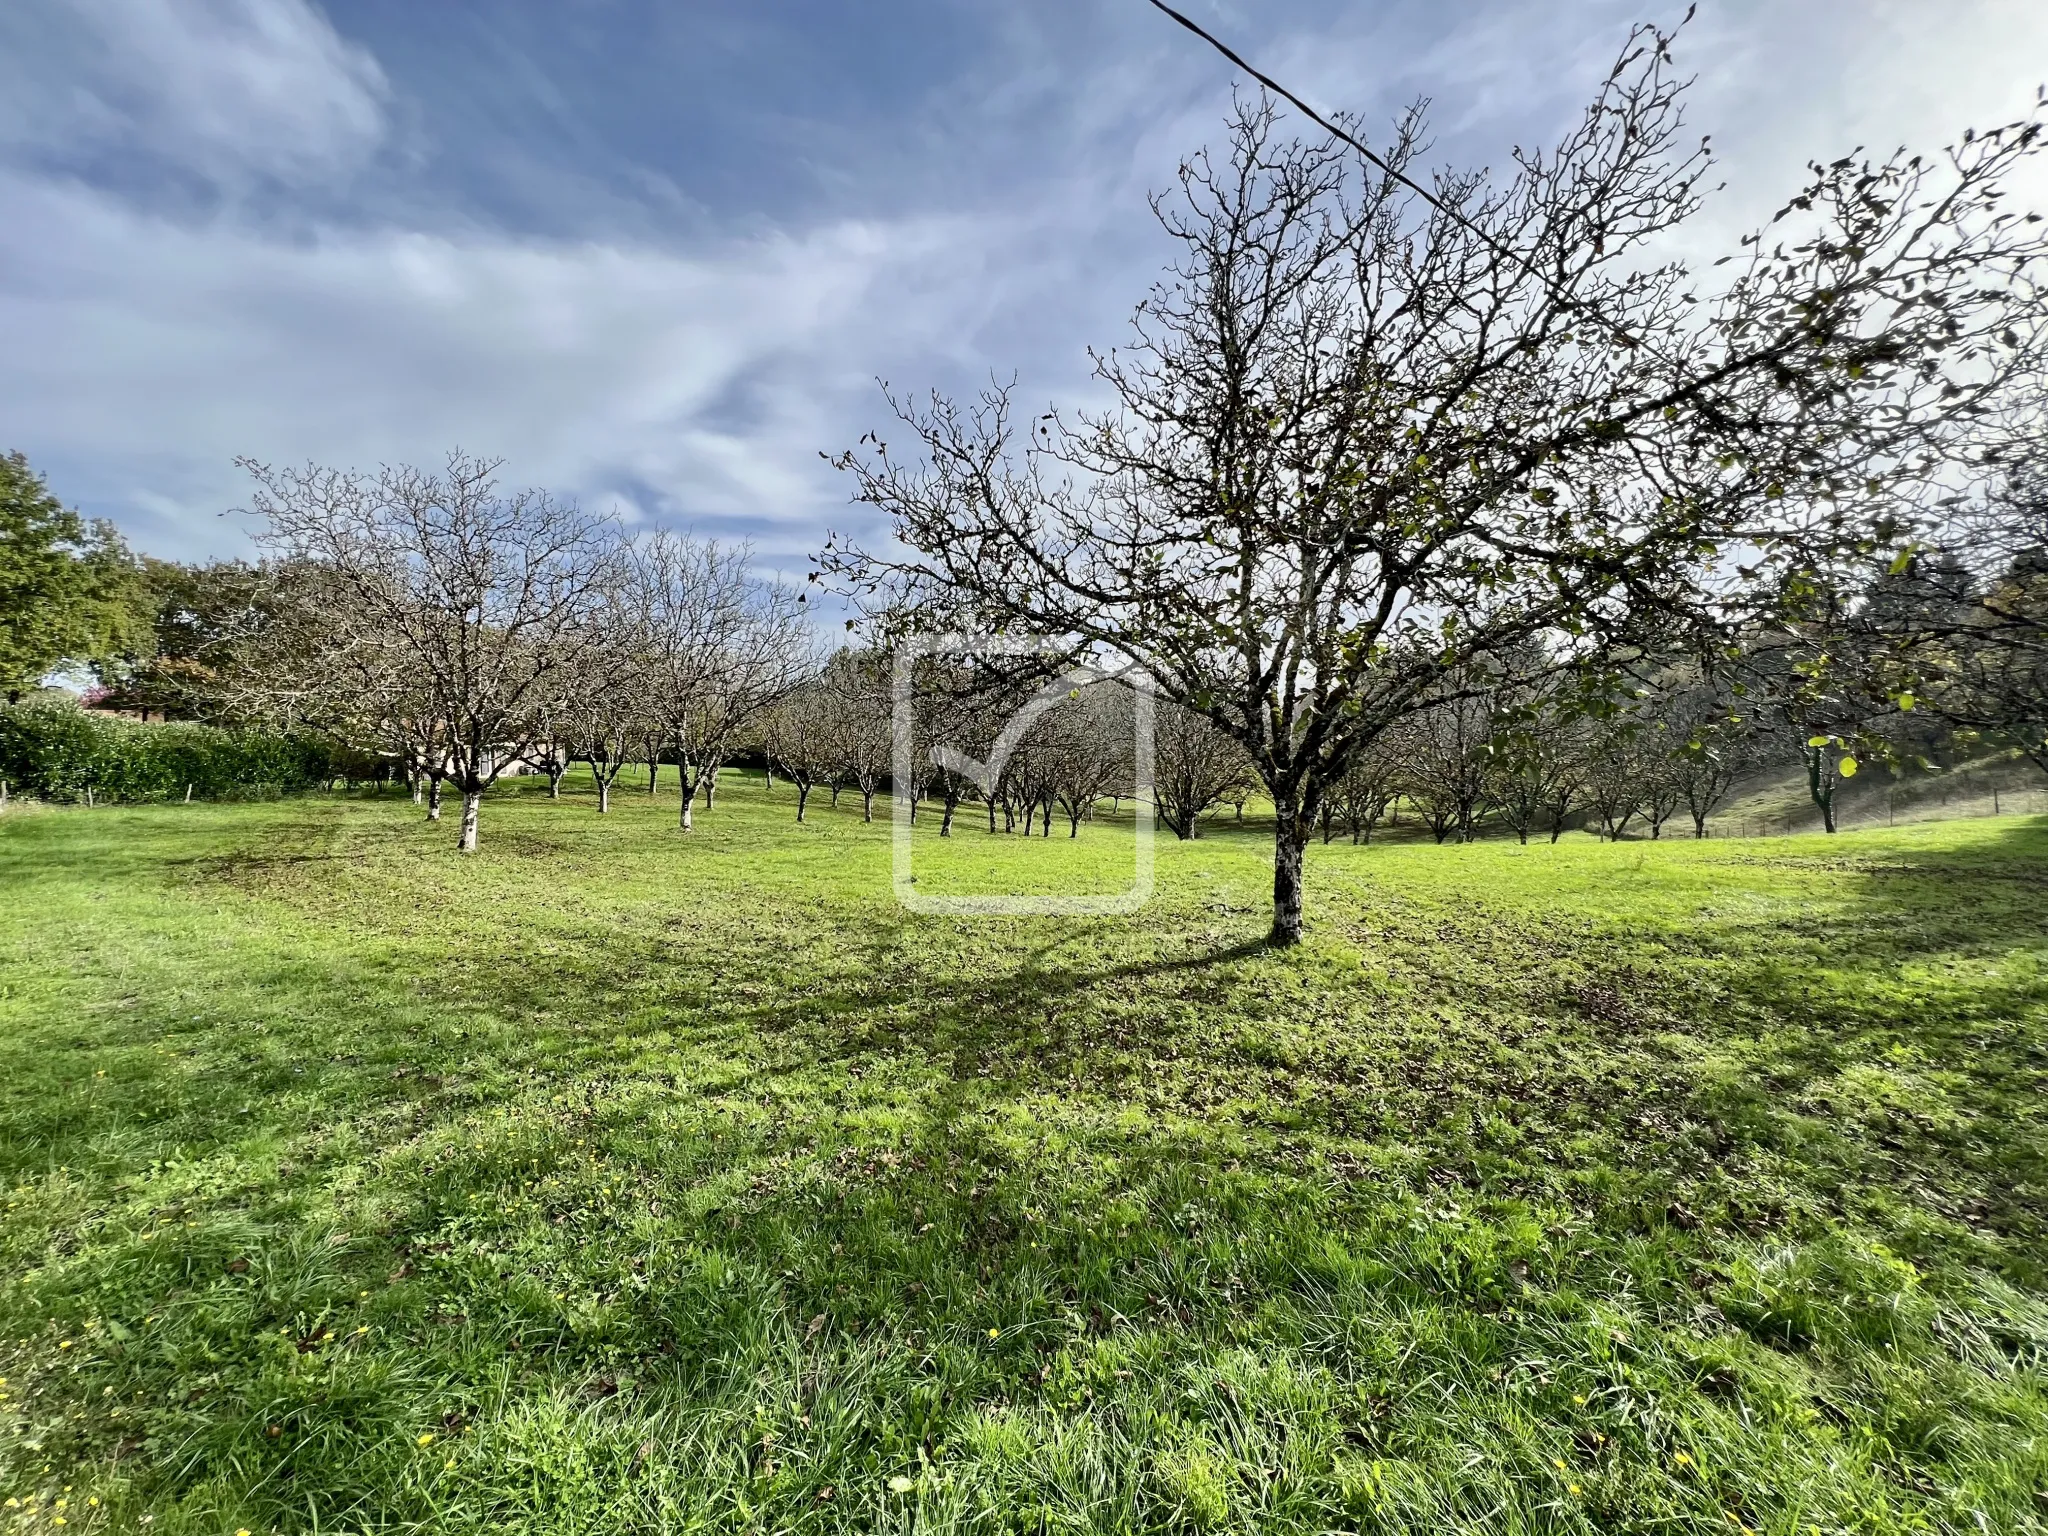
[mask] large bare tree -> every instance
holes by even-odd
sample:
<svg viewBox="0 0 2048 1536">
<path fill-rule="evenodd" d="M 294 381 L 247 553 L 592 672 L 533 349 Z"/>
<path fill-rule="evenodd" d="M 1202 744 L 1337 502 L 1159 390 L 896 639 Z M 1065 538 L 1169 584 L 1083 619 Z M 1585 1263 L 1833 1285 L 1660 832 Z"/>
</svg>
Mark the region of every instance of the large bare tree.
<svg viewBox="0 0 2048 1536">
<path fill-rule="evenodd" d="M 318 643 L 305 658 L 307 676 L 324 668 L 338 685 L 385 689 L 406 699 L 429 773 L 452 783 L 464 796 L 459 850 L 475 851 L 482 793 L 537 744 L 546 714 L 599 636 L 586 621 L 589 593 L 609 580 L 619 561 L 616 524 L 535 489 L 501 494 L 496 479 L 499 463 L 457 453 L 437 473 L 399 465 L 372 475 L 315 466 L 277 470 L 247 458 L 240 462 L 257 483 L 251 506 L 267 523 L 258 539 L 289 558 L 310 563 L 322 576 L 307 592 L 321 608 L 306 630 Z M 369 691 L 360 705 L 388 711 L 392 706 Z"/>
<path fill-rule="evenodd" d="M 1551 151 L 1517 152 L 1510 175 L 1423 171 L 1421 114 L 1404 117 L 1375 167 L 1334 139 L 1289 140 L 1265 99 L 1241 104 L 1222 155 L 1193 154 L 1156 213 L 1181 255 L 1138 309 L 1129 345 L 1096 358 L 1107 410 L 1042 416 L 1020 433 L 1006 388 L 967 403 L 889 397 L 911 440 L 906 454 L 872 435 L 836 460 L 892 525 L 886 545 L 833 537 L 820 560 L 825 579 L 877 609 L 926 601 L 995 626 L 1047 635 L 1148 671 L 1162 694 L 1200 712 L 1246 746 L 1276 810 L 1273 940 L 1300 936 L 1303 849 L 1316 807 L 1356 754 L 1411 711 L 1444 703 L 1447 685 L 1541 639 L 1555 666 L 1574 666 L 1645 612 L 1706 622 L 1743 572 L 1809 565 L 1879 534 L 1982 443 L 1982 412 L 2040 359 L 2044 237 L 1998 201 L 2007 171 L 2040 146 L 2038 122 L 1971 137 L 1946 155 L 1819 163 L 1781 217 L 1783 240 L 1751 238 L 1718 288 L 1663 252 L 1700 205 L 1708 149 L 1686 137 L 1669 35 L 1640 28 L 1578 124 Z"/>
</svg>

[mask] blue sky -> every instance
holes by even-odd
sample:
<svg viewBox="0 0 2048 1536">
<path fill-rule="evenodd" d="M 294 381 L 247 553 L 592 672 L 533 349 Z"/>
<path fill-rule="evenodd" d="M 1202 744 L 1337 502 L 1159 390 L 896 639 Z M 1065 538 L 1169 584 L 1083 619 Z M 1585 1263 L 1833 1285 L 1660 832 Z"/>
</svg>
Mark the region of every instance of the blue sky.
<svg viewBox="0 0 2048 1536">
<path fill-rule="evenodd" d="M 348 464 L 437 459 L 451 445 L 507 459 L 505 474 L 643 519 L 753 539 L 767 564 L 796 572 L 828 526 L 860 521 L 817 452 L 845 446 L 882 415 L 873 380 L 956 388 L 1016 373 L 1035 401 L 1087 398 L 1087 344 L 1112 344 L 1163 255 L 1144 197 L 1217 130 L 1232 72 L 1140 0 L 889 0 L 885 5 L 772 0 L 6 0 L 0 16 L 0 445 L 24 449 L 73 505 L 116 520 L 139 547 L 180 558 L 245 550 L 235 455 Z M 1699 77 L 1692 122 L 1715 137 L 1728 182 L 1694 238 L 1713 255 L 1780 201 L 1807 159 L 1902 141 L 1925 146 L 2023 110 L 2048 68 L 2048 6 L 2013 0 L 1704 0 L 1679 56 Z M 1440 159 L 1499 164 L 1515 141 L 1549 137 L 1585 97 L 1634 19 L 1673 20 L 1684 7 L 1574 0 L 1186 0 L 1185 8 L 1320 104 L 1383 122 L 1416 95 L 1432 98 Z"/>
</svg>

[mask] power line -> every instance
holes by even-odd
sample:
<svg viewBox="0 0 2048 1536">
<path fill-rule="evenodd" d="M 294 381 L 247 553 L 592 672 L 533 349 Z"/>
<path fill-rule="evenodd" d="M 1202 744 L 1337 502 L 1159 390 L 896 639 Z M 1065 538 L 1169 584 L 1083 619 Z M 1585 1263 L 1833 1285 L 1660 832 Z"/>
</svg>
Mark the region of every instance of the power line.
<svg viewBox="0 0 2048 1536">
<path fill-rule="evenodd" d="M 1154 7 L 1207 44 L 1267 89 L 1286 100 L 1329 134 L 1350 146 L 1369 162 L 1418 195 L 1440 212 L 1460 223 L 1487 242 L 1498 254 L 1521 260 L 1494 241 L 1492 237 L 1446 205 L 1428 190 L 1399 170 L 1342 127 L 1324 117 L 1299 96 L 1251 64 L 1238 53 L 1186 15 L 1160 0 L 1148 0 Z"/>
<path fill-rule="evenodd" d="M 1182 12 L 1160 0 L 1148 0 L 1152 6 L 1204 42 L 1268 90 L 1284 99 L 1327 133 L 1355 150 L 1368 162 L 1423 199 L 1431 207 L 1474 234 L 1497 255 L 1520 266 L 1524 272 L 1542 284 L 1567 309 L 1577 311 L 1582 307 L 1524 256 L 1501 244 L 1495 237 L 1387 161 L 1342 126 L 1325 117 L 1285 86 L 1251 64 L 1248 60 Z M 1618 334 L 1627 335 L 1622 329 L 1607 322 Z"/>
</svg>

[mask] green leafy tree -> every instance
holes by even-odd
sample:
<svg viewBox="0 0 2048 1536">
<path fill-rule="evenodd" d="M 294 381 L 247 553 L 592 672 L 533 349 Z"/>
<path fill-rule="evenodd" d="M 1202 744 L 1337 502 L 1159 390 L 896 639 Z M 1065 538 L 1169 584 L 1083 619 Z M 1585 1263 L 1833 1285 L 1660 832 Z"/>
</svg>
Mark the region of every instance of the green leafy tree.
<svg viewBox="0 0 2048 1536">
<path fill-rule="evenodd" d="M 94 660 L 118 647 L 134 623 L 135 563 L 111 523 L 88 523 L 58 500 L 20 452 L 0 456 L 0 692 L 12 703 L 60 666 Z"/>
<path fill-rule="evenodd" d="M 137 711 L 144 718 L 212 718 L 229 712 L 235 688 L 230 674 L 238 663 L 238 651 L 273 618 L 287 573 L 242 561 L 221 561 L 189 565 L 144 556 L 133 584 L 132 621 L 120 643 L 94 662 L 105 691 L 100 700 L 102 707 Z"/>
</svg>

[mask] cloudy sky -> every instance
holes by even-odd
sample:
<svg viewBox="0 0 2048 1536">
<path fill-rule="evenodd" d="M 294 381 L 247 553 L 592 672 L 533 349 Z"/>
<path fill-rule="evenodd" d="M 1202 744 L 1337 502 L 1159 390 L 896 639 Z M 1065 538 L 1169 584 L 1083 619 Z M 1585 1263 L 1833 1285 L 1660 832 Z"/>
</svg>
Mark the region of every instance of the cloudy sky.
<svg viewBox="0 0 2048 1536">
<path fill-rule="evenodd" d="M 236 455 L 357 465 L 437 459 L 451 446 L 507 459 L 506 475 L 648 520 L 752 539 L 768 563 L 795 572 L 829 526 L 858 522 L 817 450 L 844 447 L 881 416 L 874 381 L 954 387 L 1016 373 L 1036 401 L 1085 397 L 1088 343 L 1113 343 L 1164 253 L 1144 203 L 1185 153 L 1213 136 L 1233 89 L 1230 68 L 1140 0 L 841 0 L 6 0 L 0 12 L 0 448 L 20 447 L 73 505 L 116 520 L 141 549 L 182 558 L 245 550 Z M 2048 68 L 2048 8 L 2035 0 L 1703 0 L 1678 57 L 1698 78 L 1691 122 L 1714 137 L 1727 181 L 1698 238 L 1721 247 L 1781 200 L 1807 159 L 1906 142 L 1920 147 L 2022 112 Z M 1635 19 L 1675 20 L 1682 7 L 1562 0 L 1182 0 L 1184 8 L 1317 103 L 1383 121 L 1412 97 L 1431 98 L 1439 159 L 1499 165 L 1513 143 L 1551 137 L 1583 101 Z"/>
</svg>

